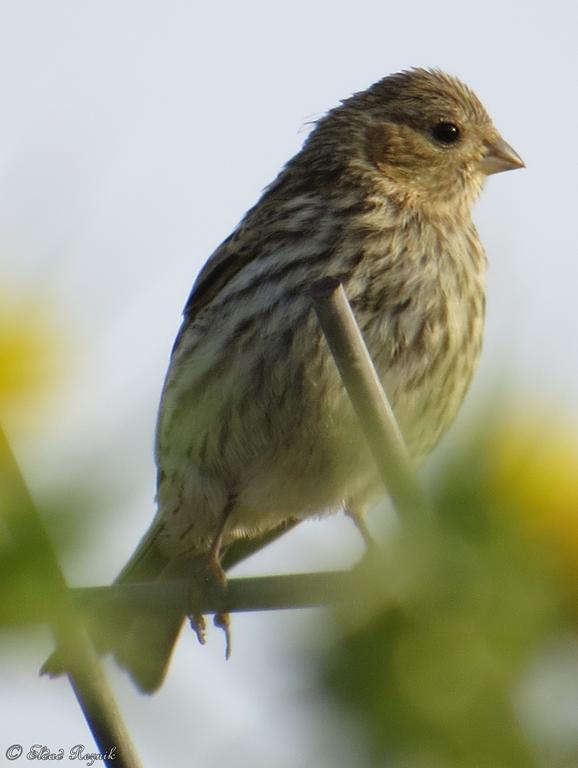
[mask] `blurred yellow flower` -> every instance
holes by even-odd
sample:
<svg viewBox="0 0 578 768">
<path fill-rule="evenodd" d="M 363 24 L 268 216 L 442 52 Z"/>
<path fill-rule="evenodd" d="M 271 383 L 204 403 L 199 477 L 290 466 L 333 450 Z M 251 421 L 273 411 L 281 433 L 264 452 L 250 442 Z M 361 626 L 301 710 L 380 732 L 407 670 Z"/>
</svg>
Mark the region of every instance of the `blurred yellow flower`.
<svg viewBox="0 0 578 768">
<path fill-rule="evenodd" d="M 539 542 L 550 545 L 551 552 L 569 569 L 578 589 L 578 425 L 542 411 L 541 415 L 507 418 L 494 433 L 490 463 L 489 482 L 491 495 L 513 512 L 526 531 Z"/>
<path fill-rule="evenodd" d="M 61 374 L 64 358 L 63 339 L 57 330 L 55 315 L 48 306 L 43 306 L 33 301 L 18 301 L 0 296 L 0 419 L 17 413 L 20 418 L 32 415 L 31 410 L 37 411 L 37 406 L 42 405 L 45 395 L 51 391 Z"/>
</svg>

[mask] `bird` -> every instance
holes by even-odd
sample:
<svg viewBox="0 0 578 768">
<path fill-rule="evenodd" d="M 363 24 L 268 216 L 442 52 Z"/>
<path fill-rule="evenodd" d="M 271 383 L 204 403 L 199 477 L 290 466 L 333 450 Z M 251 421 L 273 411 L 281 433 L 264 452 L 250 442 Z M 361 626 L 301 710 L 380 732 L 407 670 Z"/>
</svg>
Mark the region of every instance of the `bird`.
<svg viewBox="0 0 578 768">
<path fill-rule="evenodd" d="M 337 278 L 343 285 L 413 461 L 420 464 L 453 421 L 470 385 L 481 351 L 484 324 L 486 255 L 470 213 L 488 175 L 524 167 L 522 159 L 498 132 L 477 95 L 460 80 L 437 69 L 416 68 L 390 75 L 345 99 L 318 120 L 298 153 L 288 162 L 228 238 L 213 253 L 199 273 L 186 304 L 163 387 L 156 431 L 157 513 L 116 583 L 171 579 L 175 573 L 204 574 L 224 584 L 223 556 L 237 541 L 256 538 L 318 514 L 345 510 L 363 528 L 366 509 L 385 492 L 312 307 L 309 289 L 320 278 Z M 162 684 L 182 622 L 181 616 L 166 620 L 151 616 L 134 620 L 112 651 L 142 691 L 152 692 Z M 202 617 L 195 617 L 193 624 L 202 638 Z"/>
</svg>

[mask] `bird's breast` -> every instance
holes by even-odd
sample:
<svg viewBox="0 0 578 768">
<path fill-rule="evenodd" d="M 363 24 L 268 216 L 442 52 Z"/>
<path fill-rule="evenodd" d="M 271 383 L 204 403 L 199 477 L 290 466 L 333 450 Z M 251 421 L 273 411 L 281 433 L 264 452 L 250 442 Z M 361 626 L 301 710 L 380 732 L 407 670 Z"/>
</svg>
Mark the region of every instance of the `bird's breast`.
<svg viewBox="0 0 578 768">
<path fill-rule="evenodd" d="M 376 234 L 368 239 L 359 272 L 351 275 L 347 288 L 363 333 L 411 450 L 418 457 L 428 452 L 454 418 L 470 383 L 481 349 L 485 301 L 485 256 L 473 224 L 457 228 L 422 225 L 397 228 L 392 236 Z"/>
</svg>

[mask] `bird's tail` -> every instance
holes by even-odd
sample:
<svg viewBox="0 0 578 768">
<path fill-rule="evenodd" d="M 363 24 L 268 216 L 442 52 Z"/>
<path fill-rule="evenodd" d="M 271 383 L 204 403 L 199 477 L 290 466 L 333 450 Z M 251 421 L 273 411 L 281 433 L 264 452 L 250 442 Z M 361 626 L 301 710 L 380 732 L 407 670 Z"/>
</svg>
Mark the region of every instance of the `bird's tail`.
<svg viewBox="0 0 578 768">
<path fill-rule="evenodd" d="M 156 613 L 147 607 L 146 612 L 138 613 L 131 618 L 116 636 L 111 646 L 112 653 L 119 665 L 127 671 L 133 681 L 142 692 L 151 693 L 157 690 L 163 681 L 183 622 L 182 613 L 172 614 L 164 611 Z M 148 534 L 141 543 L 132 557 L 116 579 L 114 584 L 122 584 L 171 580 L 177 578 L 174 567 L 175 561 L 169 560 L 159 551 L 157 538 Z M 195 558 L 189 558 L 187 564 L 191 576 L 195 568 Z"/>
<path fill-rule="evenodd" d="M 140 690 L 151 693 L 158 689 L 164 679 L 183 621 L 182 613 L 172 615 L 164 610 L 157 614 L 147 606 L 146 611 L 120 615 L 116 612 L 103 614 L 94 625 L 90 627 L 97 649 L 101 653 L 111 652 L 121 667 L 125 669 Z M 179 578 L 175 571 L 175 561 L 170 561 L 159 550 L 153 528 L 143 539 L 135 552 L 114 583 L 121 584 L 151 582 Z M 41 673 L 54 677 L 66 672 L 66 660 L 57 649 L 42 666 Z M 192 576 L 197 568 L 200 572 L 207 556 L 198 556 L 180 564 L 181 576 L 185 571 Z"/>
<path fill-rule="evenodd" d="M 101 653 L 111 652 L 118 662 L 127 672 L 140 690 L 151 693 L 158 689 L 164 679 L 183 621 L 182 614 L 154 613 L 148 605 L 146 611 L 128 614 L 108 613 L 98 616 L 91 629 L 97 650 Z M 196 573 L 203 574 L 206 568 L 207 553 L 199 554 L 178 560 L 170 560 L 163 555 L 158 545 L 158 530 L 153 525 L 140 543 L 135 552 L 115 581 L 116 584 L 141 583 L 158 581 L 191 580 Z M 274 541 L 297 525 L 301 521 L 297 518 L 285 520 L 274 529 L 258 537 L 237 540 L 222 549 L 222 566 L 227 570 Z M 46 660 L 40 673 L 55 677 L 66 672 L 66 662 L 58 649 Z"/>
</svg>

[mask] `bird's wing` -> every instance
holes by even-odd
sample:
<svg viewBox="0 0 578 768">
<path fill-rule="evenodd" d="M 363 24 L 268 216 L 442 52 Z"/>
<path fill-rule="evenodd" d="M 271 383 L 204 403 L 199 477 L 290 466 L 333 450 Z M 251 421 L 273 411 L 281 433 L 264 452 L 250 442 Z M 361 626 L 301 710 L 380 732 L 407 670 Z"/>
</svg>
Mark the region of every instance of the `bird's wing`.
<svg viewBox="0 0 578 768">
<path fill-rule="evenodd" d="M 197 277 L 190 294 L 184 310 L 184 318 L 187 323 L 192 322 L 201 310 L 209 304 L 239 271 L 258 256 L 258 249 L 254 240 L 254 227 L 241 224 L 217 249 L 208 260 Z"/>
<path fill-rule="evenodd" d="M 277 206 L 285 199 L 286 194 L 282 191 L 290 181 L 290 177 L 284 170 L 273 183 L 267 187 L 258 203 L 247 212 L 239 225 L 232 233 L 214 252 L 201 270 L 194 284 L 184 309 L 184 321 L 174 346 L 176 346 L 184 329 L 192 323 L 198 315 L 244 267 L 259 257 L 263 244 L 275 228 Z"/>
<path fill-rule="evenodd" d="M 184 334 L 203 309 L 207 307 L 220 292 L 243 268 L 257 257 L 259 250 L 252 241 L 252 228 L 241 226 L 226 239 L 216 250 L 204 265 L 194 284 L 183 311 L 183 320 L 172 349 L 173 354 L 178 347 Z"/>
</svg>

